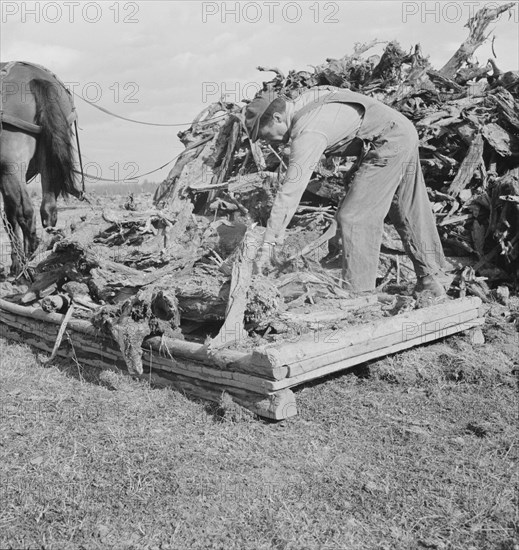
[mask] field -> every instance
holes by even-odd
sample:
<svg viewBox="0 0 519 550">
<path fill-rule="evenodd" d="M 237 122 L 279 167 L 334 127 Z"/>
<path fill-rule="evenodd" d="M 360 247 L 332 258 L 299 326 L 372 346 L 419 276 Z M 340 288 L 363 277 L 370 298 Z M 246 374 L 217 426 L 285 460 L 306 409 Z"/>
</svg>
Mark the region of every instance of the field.
<svg viewBox="0 0 519 550">
<path fill-rule="evenodd" d="M 457 335 L 434 344 L 416 348 L 297 388 L 299 416 L 279 423 L 261 421 L 223 396 L 219 405 L 195 401 L 169 389 L 157 389 L 122 374 L 87 370 L 72 360 L 43 366 L 44 356 L 0 338 L 0 487 L 0 548 L 89 549 L 93 548 L 261 550 L 472 549 L 519 550 L 519 514 L 517 373 L 519 368 L 519 299 L 513 298 L 510 307 L 488 304 L 484 345 L 473 345 L 468 335 Z M 78 215 L 77 208 L 62 211 L 61 224 Z"/>
</svg>

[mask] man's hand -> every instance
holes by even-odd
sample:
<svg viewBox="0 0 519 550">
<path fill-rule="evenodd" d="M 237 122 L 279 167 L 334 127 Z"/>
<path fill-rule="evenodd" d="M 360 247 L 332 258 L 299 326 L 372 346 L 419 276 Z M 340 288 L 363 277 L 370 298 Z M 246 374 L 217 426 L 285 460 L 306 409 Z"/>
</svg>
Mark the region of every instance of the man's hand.
<svg viewBox="0 0 519 550">
<path fill-rule="evenodd" d="M 253 274 L 263 274 L 263 270 L 272 271 L 273 264 L 275 261 L 275 242 L 264 241 L 262 245 L 259 249 L 257 254 L 254 260 L 253 267 Z"/>
</svg>

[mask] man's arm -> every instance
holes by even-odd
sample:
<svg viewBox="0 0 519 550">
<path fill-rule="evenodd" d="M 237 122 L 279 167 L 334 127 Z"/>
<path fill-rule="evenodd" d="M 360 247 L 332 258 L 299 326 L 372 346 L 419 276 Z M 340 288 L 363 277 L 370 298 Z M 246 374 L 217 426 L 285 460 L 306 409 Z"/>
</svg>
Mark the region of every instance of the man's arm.
<svg viewBox="0 0 519 550">
<path fill-rule="evenodd" d="M 264 236 L 264 242 L 272 243 L 279 239 L 293 217 L 314 170 L 321 157 L 328 145 L 327 137 L 323 133 L 311 131 L 304 131 L 292 141 L 288 167 L 285 179 L 276 196 Z"/>
</svg>

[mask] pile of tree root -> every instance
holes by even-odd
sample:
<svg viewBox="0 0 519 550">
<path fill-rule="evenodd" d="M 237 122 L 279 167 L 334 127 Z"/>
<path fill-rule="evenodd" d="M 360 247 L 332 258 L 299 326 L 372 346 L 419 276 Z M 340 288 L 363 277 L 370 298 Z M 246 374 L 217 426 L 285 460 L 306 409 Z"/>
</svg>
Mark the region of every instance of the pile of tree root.
<svg viewBox="0 0 519 550">
<path fill-rule="evenodd" d="M 414 123 L 419 134 L 421 162 L 445 252 L 461 267 L 473 267 L 464 277 L 483 276 L 496 283 L 517 284 L 519 263 L 519 73 L 511 71 L 502 72 L 493 58 L 482 66 L 473 60 L 473 53 L 487 38 L 486 29 L 497 17 L 513 8 L 514 2 L 496 7 L 484 7 L 468 21 L 469 35 L 449 61 L 439 70 L 434 69 L 418 45 L 410 52 L 404 52 L 397 42 L 387 44 L 382 55 L 369 55 L 369 50 L 380 42 L 357 44 L 353 53 L 340 59 L 328 59 L 311 73 L 306 71 L 290 71 L 286 76 L 278 69 L 257 68 L 263 71 L 274 71 L 275 77 L 262 85 L 265 90 L 274 90 L 291 99 L 313 86 L 330 85 L 346 88 L 374 97 L 401 112 Z M 188 146 L 168 177 L 159 187 L 154 197 L 157 207 L 173 204 L 183 199 L 190 200 L 198 211 L 265 224 L 277 189 L 282 182 L 286 168 L 288 151 L 282 147 L 278 150 L 262 144 L 251 144 L 241 121 L 241 107 L 220 101 L 201 112 L 189 129 L 178 136 Z M 328 156 L 316 169 L 293 227 L 306 225 L 320 230 L 329 224 L 339 201 L 344 195 L 356 167 L 353 158 Z"/>
</svg>

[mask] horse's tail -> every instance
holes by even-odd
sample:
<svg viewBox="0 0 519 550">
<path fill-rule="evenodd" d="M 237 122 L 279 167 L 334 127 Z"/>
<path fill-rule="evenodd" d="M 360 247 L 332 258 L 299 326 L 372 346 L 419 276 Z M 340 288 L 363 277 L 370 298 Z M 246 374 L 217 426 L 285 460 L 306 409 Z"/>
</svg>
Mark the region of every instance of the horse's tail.
<svg viewBox="0 0 519 550">
<path fill-rule="evenodd" d="M 68 93 L 62 86 L 52 82 L 40 79 L 32 79 L 29 84 L 36 103 L 36 116 L 35 123 L 41 127 L 38 148 L 38 164 L 40 170 L 44 162 L 52 190 L 58 196 L 79 195 L 74 169 L 74 151 L 71 126 L 62 107 L 62 102 L 69 100 L 62 95 Z"/>
</svg>

